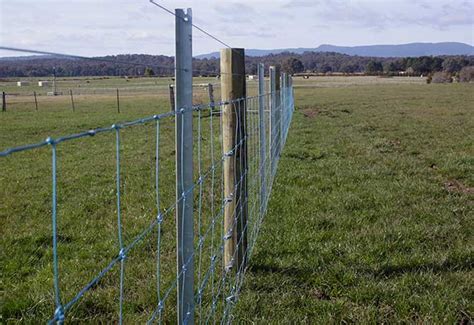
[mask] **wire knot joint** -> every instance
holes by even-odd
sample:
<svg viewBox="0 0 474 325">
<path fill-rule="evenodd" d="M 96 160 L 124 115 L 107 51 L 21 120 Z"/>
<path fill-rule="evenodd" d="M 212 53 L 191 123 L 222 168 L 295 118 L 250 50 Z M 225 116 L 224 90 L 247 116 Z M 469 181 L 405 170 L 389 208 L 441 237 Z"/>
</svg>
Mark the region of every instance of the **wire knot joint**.
<svg viewBox="0 0 474 325">
<path fill-rule="evenodd" d="M 123 247 L 119 252 L 119 258 L 121 261 L 125 259 L 126 259 L 125 249 L 124 251 Z"/>
<path fill-rule="evenodd" d="M 65 319 L 65 317 L 64 310 L 62 306 L 58 306 L 56 309 L 54 314 L 55 318 L 58 322 L 58 323 L 62 323 Z"/>
<path fill-rule="evenodd" d="M 47 144 L 52 145 L 54 145 L 56 143 L 54 139 L 51 137 L 47 137 L 49 138 L 45 138 L 47 139 L 45 140 Z"/>
<path fill-rule="evenodd" d="M 160 225 L 163 221 L 163 216 L 161 212 L 159 212 L 157 216 L 157 221 Z"/>
</svg>

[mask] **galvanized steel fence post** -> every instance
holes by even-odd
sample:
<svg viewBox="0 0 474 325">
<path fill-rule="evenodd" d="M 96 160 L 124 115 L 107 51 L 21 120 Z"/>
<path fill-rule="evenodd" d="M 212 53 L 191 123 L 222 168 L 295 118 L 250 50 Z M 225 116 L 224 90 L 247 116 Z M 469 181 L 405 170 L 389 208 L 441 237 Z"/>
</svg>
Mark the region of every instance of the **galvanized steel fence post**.
<svg viewBox="0 0 474 325">
<path fill-rule="evenodd" d="M 286 89 L 286 78 L 287 74 L 282 72 L 281 76 L 281 80 L 280 85 L 281 85 L 280 98 L 281 114 L 280 127 L 281 139 L 282 143 L 280 143 L 280 153 L 283 148 L 284 134 L 284 128 L 286 117 L 286 109 L 285 111 L 286 105 L 286 93 L 285 95 Z"/>
<path fill-rule="evenodd" d="M 281 119 L 280 91 L 280 71 L 279 67 L 275 66 L 270 66 L 270 91 L 271 95 L 270 100 L 270 137 L 269 141 L 270 145 L 270 151 L 271 167 L 272 175 L 276 170 L 276 159 L 279 155 L 280 151 L 281 137 L 280 127 Z"/>
<path fill-rule="evenodd" d="M 177 304 L 178 324 L 189 323 L 194 324 L 194 240 L 193 219 L 193 120 L 192 99 L 193 101 L 192 82 L 192 10 L 187 8 L 187 13 L 182 9 L 175 9 L 176 33 L 175 88 L 176 100 L 175 104 L 176 114 L 176 129 L 176 199 L 178 203 L 176 207 L 177 233 Z"/>
<path fill-rule="evenodd" d="M 275 66 L 275 119 L 276 125 L 275 123 L 276 140 L 275 142 L 276 148 L 275 152 L 276 154 L 275 158 L 279 157 L 281 150 L 281 143 L 282 139 L 281 128 L 282 110 L 281 103 L 281 94 L 280 96 L 281 88 L 281 75 L 279 66 Z M 277 159 L 274 160 L 277 161 Z"/>
<path fill-rule="evenodd" d="M 258 95 L 259 99 L 258 103 L 259 121 L 259 130 L 260 152 L 260 163 L 259 170 L 261 179 L 260 180 L 261 184 L 260 193 L 260 213 L 263 214 L 266 208 L 267 187 L 266 174 L 266 166 L 267 162 L 266 155 L 267 157 L 266 140 L 265 117 L 265 100 L 266 102 L 265 92 L 264 65 L 261 62 L 258 66 Z"/>
</svg>

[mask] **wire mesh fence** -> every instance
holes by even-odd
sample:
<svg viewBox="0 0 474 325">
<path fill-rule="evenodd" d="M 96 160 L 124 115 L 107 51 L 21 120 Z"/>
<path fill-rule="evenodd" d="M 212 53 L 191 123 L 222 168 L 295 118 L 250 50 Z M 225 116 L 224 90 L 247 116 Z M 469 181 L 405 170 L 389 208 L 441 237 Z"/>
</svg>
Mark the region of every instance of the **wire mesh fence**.
<svg viewBox="0 0 474 325">
<path fill-rule="evenodd" d="M 6 310 L 11 320 L 46 321 L 51 324 L 71 321 L 132 323 L 229 323 L 265 214 L 279 160 L 288 132 L 294 107 L 292 80 L 275 67 L 270 68 L 270 86 L 266 92 L 263 65 L 259 64 L 258 89 L 248 87 L 245 80 L 245 53 L 243 49 L 234 49 L 192 22 L 192 11 L 179 9 L 173 12 L 151 1 L 157 6 L 176 17 L 175 87 L 162 80 L 122 80 L 125 86 L 115 88 L 116 81 L 107 80 L 104 87 L 93 87 L 94 80 L 66 80 L 61 89 L 54 78 L 52 97 L 26 87 L 17 94 L 11 92 L 2 96 L 4 111 L 40 110 L 46 102 L 52 127 L 63 121 L 58 110 L 89 111 L 108 109 L 127 112 L 127 99 L 140 99 L 140 103 L 158 107 L 153 115 L 61 137 L 50 137 L 40 142 L 0 151 L 2 187 L 0 191 L 9 215 L 0 214 L 16 232 L 1 239 L 11 244 L 1 257 L 6 261 L 6 290 L 23 297 L 24 308 L 17 308 L 18 300 L 8 299 Z M 196 85 L 201 91 L 193 92 L 192 36 L 193 27 L 228 48 L 221 52 L 221 90 L 208 79 L 204 85 Z M 43 51 L 2 47 L 4 49 L 94 61 L 99 59 Z M 21 252 L 22 247 L 36 246 L 31 255 Z M 31 114 L 18 114 L 20 120 L 31 122 Z M 219 92 L 223 102 L 215 102 L 214 87 Z M 15 213 L 19 214 L 21 222 L 15 219 Z M 122 64 L 141 64 L 113 61 Z M 114 116 L 106 113 L 107 120 Z"/>
<path fill-rule="evenodd" d="M 119 322 L 136 320 L 137 310 L 141 320 L 150 323 L 176 322 L 178 304 L 183 308 L 185 324 L 193 314 L 193 321 L 201 323 L 229 323 L 232 319 L 232 310 L 237 300 L 246 270 L 265 214 L 278 161 L 288 132 L 293 110 L 293 90 L 290 82 L 277 91 L 262 92 L 258 95 L 224 102 L 200 104 L 188 109 L 181 109 L 57 138 L 50 138 L 38 143 L 0 151 L 0 158 L 14 162 L 15 153 L 49 149 L 51 178 L 49 194 L 51 209 L 51 248 L 53 289 L 50 303 L 46 298 L 35 302 L 48 310 L 54 301 L 54 312 L 48 323 L 90 319 L 96 320 L 102 317 Z M 79 181 L 74 174 L 81 169 L 81 177 L 89 179 L 89 184 L 102 181 L 102 177 L 72 156 L 79 150 L 84 155 L 99 155 L 110 161 L 104 168 L 115 183 L 103 187 L 111 190 L 114 197 L 94 202 L 106 206 L 103 217 L 110 220 L 114 214 L 115 221 L 104 224 L 102 220 L 87 217 L 91 210 L 100 207 L 74 201 L 77 192 L 88 190 L 76 185 Z M 175 195 L 173 191 L 179 181 L 177 167 L 173 165 L 177 152 L 171 149 L 177 146 L 176 120 L 190 111 L 192 116 L 193 159 L 192 163 L 193 183 Z M 176 268 L 179 246 L 176 245 L 181 230 L 174 214 L 188 202 L 192 202 L 194 236 L 193 253 Z M 76 250 L 67 250 L 69 236 L 76 223 L 99 229 L 104 238 L 98 238 L 90 250 L 91 256 Z M 226 114 L 236 114 L 236 134 L 242 130 L 241 137 L 235 139 L 230 148 L 225 148 L 223 139 L 225 131 L 223 124 Z M 192 304 L 179 304 L 178 284 L 190 271 L 194 280 Z M 108 299 L 107 311 L 91 310 L 90 305 L 103 304 L 99 299 Z M 147 170 L 147 177 L 143 180 L 141 170 Z M 226 179 L 230 174 L 232 179 L 231 187 Z M 3 175 L 8 189 L 8 176 Z M 77 220 L 75 213 L 81 215 L 81 220 Z"/>
</svg>

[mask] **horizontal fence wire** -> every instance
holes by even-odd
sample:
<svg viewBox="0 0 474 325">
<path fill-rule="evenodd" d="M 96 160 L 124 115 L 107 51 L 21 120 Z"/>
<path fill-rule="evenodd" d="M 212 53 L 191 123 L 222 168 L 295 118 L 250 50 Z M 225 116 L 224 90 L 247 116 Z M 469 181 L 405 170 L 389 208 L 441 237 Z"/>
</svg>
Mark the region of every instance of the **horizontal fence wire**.
<svg viewBox="0 0 474 325">
<path fill-rule="evenodd" d="M 91 111 L 95 108 L 97 101 L 103 102 L 102 110 L 108 110 L 112 112 L 129 112 L 135 109 L 134 99 L 138 96 L 142 96 L 158 108 L 162 107 L 165 96 L 173 92 L 173 84 L 163 83 L 163 80 L 153 81 L 141 85 L 137 84 L 130 86 L 117 85 L 117 87 L 90 87 L 84 84 L 81 86 L 70 84 L 63 85 L 59 83 L 54 92 L 43 88 L 33 91 L 28 89 L 15 92 L 4 92 L 3 103 L 4 110 L 8 112 L 47 111 Z M 195 103 L 205 103 L 214 101 L 215 94 L 220 90 L 220 83 L 205 82 L 193 84 L 193 99 Z"/>
<path fill-rule="evenodd" d="M 118 285 L 117 322 L 123 323 L 131 300 L 127 286 L 127 269 L 131 267 L 129 257 L 146 238 L 154 237 L 155 254 L 149 253 L 146 258 L 154 261 L 154 274 L 149 276 L 150 286 L 154 286 L 155 295 L 149 299 L 144 312 L 148 312 L 148 324 L 176 322 L 176 288 L 193 262 L 194 268 L 194 305 L 185 306 L 185 322 L 192 313 L 196 323 L 228 323 L 232 321 L 232 311 L 238 299 L 244 278 L 266 211 L 281 152 L 286 140 L 294 109 L 293 88 L 290 84 L 278 91 L 224 102 L 209 103 L 120 123 L 79 133 L 46 140 L 0 151 L 0 157 L 8 157 L 18 152 L 34 150 L 43 147 L 51 147 L 51 215 L 53 270 L 52 278 L 55 310 L 48 323 L 62 323 L 74 314 L 73 308 L 113 270 L 118 267 L 118 281 L 112 285 Z M 115 209 L 117 246 L 115 256 L 103 264 L 101 270 L 67 301 L 63 292 L 69 285 L 61 281 L 61 270 L 59 266 L 62 257 L 58 252 L 59 220 L 66 217 L 61 214 L 61 207 L 58 203 L 59 181 L 62 176 L 58 168 L 58 148 L 78 139 L 87 140 L 108 133 L 115 136 Z M 123 160 L 127 147 L 122 144 L 122 133 L 127 129 L 145 125 L 154 129 L 153 144 L 153 178 L 154 216 L 148 220 L 148 225 L 132 238 L 124 237 L 126 215 L 123 197 L 127 189 L 122 170 Z M 164 168 L 165 162 L 169 157 L 163 156 L 164 132 L 174 128 L 176 117 L 189 111 L 193 111 L 194 183 L 172 202 L 165 206 L 163 179 L 176 172 Z M 172 255 L 177 254 L 172 243 L 164 241 L 162 233 L 166 223 L 174 223 L 173 213 L 189 195 L 193 196 L 194 227 L 195 231 L 194 252 L 173 275 L 169 275 L 169 259 L 163 260 L 165 251 Z M 225 110 L 230 108 L 237 114 L 243 110 L 247 118 L 239 119 L 235 129 L 242 127 L 246 130 L 242 138 L 234 143 L 230 151 L 224 152 L 222 119 Z M 224 164 L 234 155 L 235 183 L 232 193 L 245 193 L 245 195 L 226 197 L 224 193 Z M 226 246 L 231 238 L 237 238 L 231 260 L 231 265 L 225 263 Z M 233 221 L 230 226 L 225 224 L 225 216 L 230 213 Z M 244 259 L 245 263 L 236 264 L 237 259 Z M 263 131 L 266 144 L 261 144 Z M 245 212 L 246 222 L 241 222 Z M 238 202 L 231 202 L 237 197 Z"/>
</svg>

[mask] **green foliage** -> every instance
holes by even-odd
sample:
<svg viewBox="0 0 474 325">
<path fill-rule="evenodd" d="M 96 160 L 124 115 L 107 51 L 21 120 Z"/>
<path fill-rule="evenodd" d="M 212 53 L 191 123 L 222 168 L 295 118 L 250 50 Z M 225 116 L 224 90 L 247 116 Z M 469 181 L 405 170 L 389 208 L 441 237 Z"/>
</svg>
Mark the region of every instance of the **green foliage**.
<svg viewBox="0 0 474 325">
<path fill-rule="evenodd" d="M 155 75 L 155 74 L 152 68 L 147 67 L 146 69 L 145 67 L 144 76 L 147 77 L 151 77 Z"/>
<path fill-rule="evenodd" d="M 450 83 L 452 82 L 452 78 L 450 74 L 446 72 L 437 72 L 433 74 L 431 81 L 433 83 Z"/>
<path fill-rule="evenodd" d="M 460 72 L 463 67 L 468 66 L 469 62 L 466 58 L 462 57 L 449 57 L 444 60 L 442 64 L 443 70 L 447 72 L 452 74 L 453 73 Z"/>
<path fill-rule="evenodd" d="M 473 82 L 474 80 L 474 66 L 469 66 L 462 68 L 459 74 L 459 81 L 462 82 Z"/>
<path fill-rule="evenodd" d="M 299 73 L 304 71 L 304 67 L 302 62 L 298 59 L 296 58 L 290 58 L 286 60 L 285 60 L 282 66 L 283 70 L 290 74 L 292 74 Z"/>
<path fill-rule="evenodd" d="M 383 67 L 382 62 L 372 60 L 367 63 L 365 71 L 367 75 L 375 75 L 379 74 L 383 72 Z"/>
<path fill-rule="evenodd" d="M 401 61 L 388 61 L 383 64 L 384 72 L 388 74 L 398 73 L 398 72 L 406 70 L 405 69 Z"/>
<path fill-rule="evenodd" d="M 388 74 L 397 74 L 402 71 L 412 68 L 415 74 L 426 74 L 448 69 L 448 73 L 459 72 L 462 67 L 474 64 L 474 56 L 453 56 L 401 58 L 376 58 L 356 56 L 327 52 L 306 52 L 302 54 L 284 52 L 279 54 L 260 57 L 246 57 L 246 73 L 256 75 L 258 63 L 263 63 L 267 65 L 281 65 L 291 73 L 301 72 L 306 70 L 321 73 L 333 72 L 354 73 L 364 73 L 370 62 L 378 75 L 383 71 Z M 143 74 L 143 68 L 121 63 L 113 63 L 116 61 L 138 63 L 152 68 L 155 74 L 161 76 L 172 76 L 174 69 L 174 58 L 165 56 L 139 55 L 120 55 L 103 57 L 107 62 L 75 59 L 53 58 L 11 60 L 9 59 L 0 60 L 0 77 L 28 77 L 51 76 L 53 72 L 53 67 L 57 67 L 57 75 L 61 77 L 68 76 L 134 76 Z M 220 63 L 218 58 L 193 59 L 193 66 L 194 76 L 215 76 L 219 73 Z M 384 66 L 381 70 L 379 63 Z"/>
<path fill-rule="evenodd" d="M 350 63 L 343 63 L 339 71 L 347 74 L 351 74 L 357 72 L 358 72 L 358 66 L 354 64 Z"/>
</svg>

